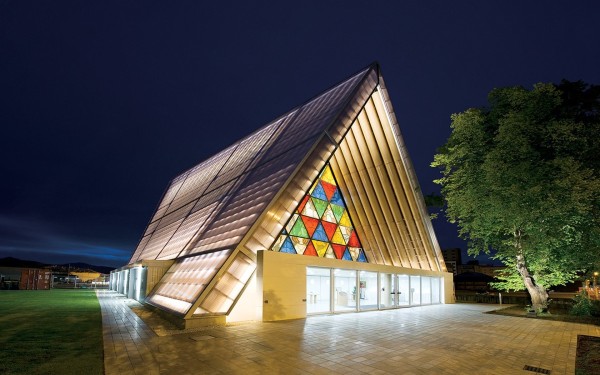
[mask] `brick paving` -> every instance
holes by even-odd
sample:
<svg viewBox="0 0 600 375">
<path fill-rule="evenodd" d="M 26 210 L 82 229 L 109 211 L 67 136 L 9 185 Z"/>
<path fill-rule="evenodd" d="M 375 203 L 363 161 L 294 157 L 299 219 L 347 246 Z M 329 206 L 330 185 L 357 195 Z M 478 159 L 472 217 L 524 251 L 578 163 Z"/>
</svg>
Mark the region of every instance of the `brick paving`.
<svg viewBox="0 0 600 375">
<path fill-rule="evenodd" d="M 98 291 L 103 318 L 105 373 L 122 375 L 137 374 L 404 374 L 536 374 L 523 369 L 525 365 L 551 370 L 551 374 L 574 374 L 577 334 L 600 336 L 600 326 L 492 315 L 483 312 L 497 309 L 499 305 L 469 304 L 436 305 L 393 310 L 320 316 L 313 316 L 306 319 L 268 323 L 254 322 L 190 331 L 174 335 L 157 336 L 128 306 L 138 303 L 110 291 Z"/>
</svg>

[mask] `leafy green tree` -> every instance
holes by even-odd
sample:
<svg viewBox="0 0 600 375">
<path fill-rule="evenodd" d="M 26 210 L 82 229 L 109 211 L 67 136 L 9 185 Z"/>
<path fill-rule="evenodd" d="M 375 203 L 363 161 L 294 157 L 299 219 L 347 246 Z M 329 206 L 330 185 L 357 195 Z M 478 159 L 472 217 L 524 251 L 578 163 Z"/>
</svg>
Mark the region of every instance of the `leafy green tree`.
<svg viewBox="0 0 600 375">
<path fill-rule="evenodd" d="M 470 256 L 484 252 L 508 266 L 499 276 L 500 282 L 494 286 L 506 290 L 527 289 L 537 312 L 547 308 L 548 288 L 575 280 L 579 273 L 588 271 L 599 265 L 600 250 L 600 88 L 579 82 L 563 81 L 560 85 L 536 84 L 531 91 L 521 87 L 495 89 L 488 96 L 489 107 L 477 109 L 473 108 L 451 116 L 452 135 L 435 157 L 432 166 L 441 169 L 442 177 L 434 182 L 442 185 L 442 194 L 446 201 L 445 211 L 449 221 L 457 223 L 460 236 L 468 240 Z"/>
</svg>

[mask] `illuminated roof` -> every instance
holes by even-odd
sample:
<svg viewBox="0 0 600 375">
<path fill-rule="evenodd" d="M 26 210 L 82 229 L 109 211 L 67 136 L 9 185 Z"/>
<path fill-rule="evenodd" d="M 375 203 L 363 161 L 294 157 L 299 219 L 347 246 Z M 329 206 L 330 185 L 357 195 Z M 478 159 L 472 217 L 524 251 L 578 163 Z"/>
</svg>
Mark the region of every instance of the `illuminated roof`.
<svg viewBox="0 0 600 375">
<path fill-rule="evenodd" d="M 147 302 L 187 317 L 194 314 L 228 313 L 254 271 L 257 250 L 280 250 L 286 238 L 276 245 L 277 238 L 286 235 L 286 223 L 291 230 L 303 210 L 297 210 L 308 195 L 314 195 L 314 186 L 326 167 L 335 178 L 344 204 L 331 202 L 333 195 L 323 198 L 322 223 L 317 223 L 308 237 L 299 230 L 287 240 L 294 241 L 295 248 L 286 243 L 284 252 L 309 248 L 312 255 L 445 272 L 444 263 L 424 205 L 418 183 L 403 143 L 378 65 L 372 65 L 282 116 L 172 180 L 130 261 L 176 259 L 174 264 L 150 295 Z M 316 225 L 325 225 L 330 240 L 313 237 Z M 353 225 L 341 225 L 342 215 L 352 218 Z M 324 212 L 332 206 L 338 215 Z"/>
</svg>

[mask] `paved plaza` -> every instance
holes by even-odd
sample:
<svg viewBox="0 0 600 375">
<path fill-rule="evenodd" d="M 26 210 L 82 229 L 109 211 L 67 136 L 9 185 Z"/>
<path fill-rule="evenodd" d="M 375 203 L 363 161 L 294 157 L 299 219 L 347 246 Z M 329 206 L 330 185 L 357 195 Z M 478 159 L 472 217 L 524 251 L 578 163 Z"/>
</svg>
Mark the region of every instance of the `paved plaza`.
<svg viewBox="0 0 600 375">
<path fill-rule="evenodd" d="M 600 336 L 600 327 L 588 325 L 485 314 L 489 310 L 497 309 L 499 305 L 467 304 L 436 305 L 394 310 L 319 316 L 298 320 L 268 323 L 255 322 L 189 331 L 184 333 L 158 336 L 129 308 L 137 303 L 114 292 L 102 290 L 97 292 L 102 311 L 104 343 L 105 373 L 122 375 L 137 374 L 346 374 L 537 374 L 523 369 L 526 365 L 551 370 L 551 374 L 574 374 L 577 334 Z"/>
</svg>

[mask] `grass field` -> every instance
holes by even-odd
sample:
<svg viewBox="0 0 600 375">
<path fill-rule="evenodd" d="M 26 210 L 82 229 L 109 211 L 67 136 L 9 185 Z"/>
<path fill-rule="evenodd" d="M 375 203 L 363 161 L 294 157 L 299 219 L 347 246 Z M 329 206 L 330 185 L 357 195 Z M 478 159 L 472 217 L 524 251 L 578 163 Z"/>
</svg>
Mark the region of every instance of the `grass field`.
<svg viewBox="0 0 600 375">
<path fill-rule="evenodd" d="M 103 347 L 101 314 L 98 300 L 93 290 L 60 290 L 54 289 L 43 291 L 0 291 L 0 374 L 81 374 L 90 375 L 103 374 Z"/>
</svg>

